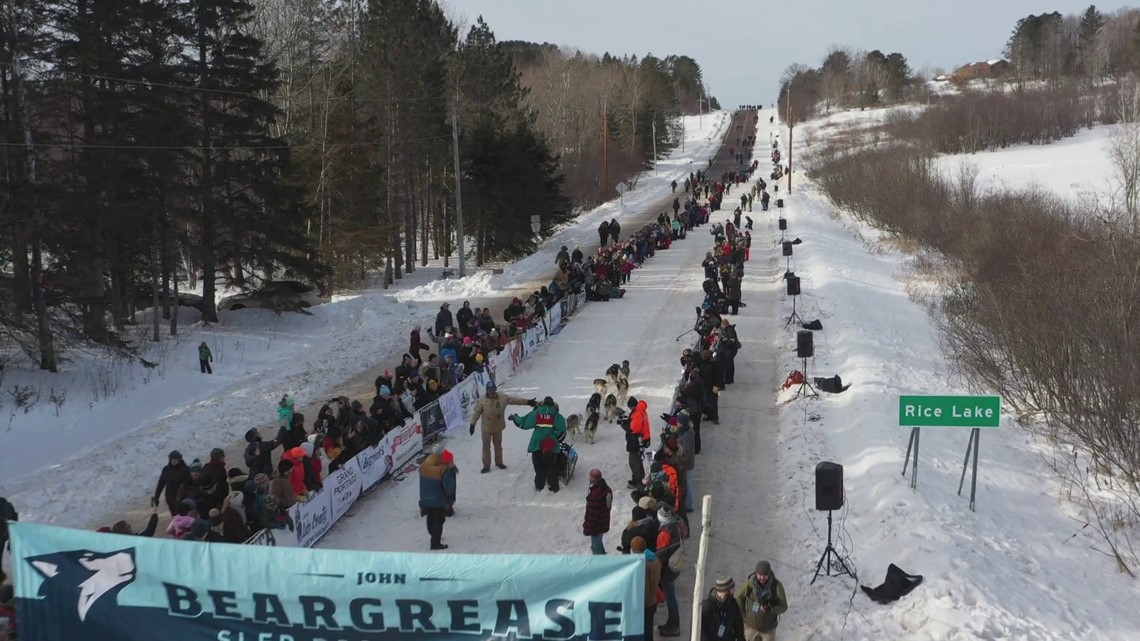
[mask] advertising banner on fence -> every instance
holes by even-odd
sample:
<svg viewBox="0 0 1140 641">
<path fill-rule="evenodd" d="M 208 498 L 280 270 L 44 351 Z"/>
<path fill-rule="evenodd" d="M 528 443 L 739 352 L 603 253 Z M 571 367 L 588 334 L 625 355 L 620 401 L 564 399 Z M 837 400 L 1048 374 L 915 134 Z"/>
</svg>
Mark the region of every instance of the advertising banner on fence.
<svg viewBox="0 0 1140 641">
<path fill-rule="evenodd" d="M 509 352 L 511 359 L 513 368 L 517 370 L 518 367 L 526 355 L 524 351 L 524 341 L 521 339 L 509 341 L 504 352 Z"/>
<path fill-rule="evenodd" d="M 444 409 L 444 413 L 449 431 L 467 428 L 473 417 L 478 401 L 483 395 L 488 378 L 487 372 L 474 372 L 452 391 L 447 399 L 441 399 L 441 404 Z"/>
<path fill-rule="evenodd" d="M 316 550 L 216 544 L 115 535 L 18 522 L 11 527 L 21 641 L 183 641 L 209 639 L 220 641 L 386 641 L 415 638 L 454 641 L 480 639 L 583 639 L 643 641 L 645 571 L 640 555 L 598 555 L 552 556 L 435 554 Z"/>
<path fill-rule="evenodd" d="M 330 474 L 324 481 L 324 491 L 331 494 L 332 521 L 339 520 L 348 510 L 360 495 L 363 487 L 363 476 L 360 471 L 356 458 L 352 458 L 340 468 Z"/>
<path fill-rule="evenodd" d="M 548 311 L 547 320 L 548 333 L 551 335 L 557 334 L 561 329 L 562 321 L 563 317 L 561 305 L 556 305 Z"/>
<path fill-rule="evenodd" d="M 419 412 L 423 427 L 423 441 L 428 442 L 439 434 L 445 432 L 448 426 L 441 405 L 442 399 L 450 394 L 449 394 L 423 407 Z"/>
<path fill-rule="evenodd" d="M 295 503 L 288 511 L 293 524 L 297 547 L 310 547 L 318 541 L 331 527 L 335 519 L 332 513 L 332 504 L 330 487 L 327 483 L 323 489 L 314 493 L 310 493 L 307 501 Z"/>
<path fill-rule="evenodd" d="M 418 413 L 402 425 L 385 434 L 380 446 L 383 450 L 389 474 L 395 473 L 406 463 L 417 455 L 423 448 L 423 430 L 420 415 Z"/>
<path fill-rule="evenodd" d="M 367 448 L 354 458 L 362 476 L 362 492 L 366 494 L 372 491 L 382 480 L 389 470 L 383 448 L 377 446 Z"/>
</svg>

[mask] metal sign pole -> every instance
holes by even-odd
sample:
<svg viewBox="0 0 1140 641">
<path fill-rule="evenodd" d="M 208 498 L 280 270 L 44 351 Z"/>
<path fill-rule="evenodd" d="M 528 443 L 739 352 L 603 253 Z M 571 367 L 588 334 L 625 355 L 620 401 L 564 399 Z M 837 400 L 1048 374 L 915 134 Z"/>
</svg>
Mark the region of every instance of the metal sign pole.
<svg viewBox="0 0 1140 641">
<path fill-rule="evenodd" d="M 902 476 L 906 476 L 907 465 L 912 463 L 911 489 L 916 489 L 917 481 L 917 474 L 918 452 L 920 428 L 913 427 L 909 438 L 907 451 L 904 457 L 904 464 L 902 472 Z M 913 464 L 911 456 L 913 450 Z"/>
<path fill-rule="evenodd" d="M 975 511 L 976 485 L 978 458 L 978 454 L 980 439 L 980 428 L 973 428 L 971 432 L 961 474 L 958 494 L 960 497 L 964 484 L 965 476 L 968 468 L 972 467 L 971 480 L 970 507 L 971 511 Z M 973 459 L 971 464 L 971 453 Z"/>
<path fill-rule="evenodd" d="M 976 484 L 977 476 L 978 459 L 980 446 L 980 429 L 974 428 L 974 452 L 972 470 L 971 490 L 969 507 L 971 511 L 975 511 Z"/>
</svg>

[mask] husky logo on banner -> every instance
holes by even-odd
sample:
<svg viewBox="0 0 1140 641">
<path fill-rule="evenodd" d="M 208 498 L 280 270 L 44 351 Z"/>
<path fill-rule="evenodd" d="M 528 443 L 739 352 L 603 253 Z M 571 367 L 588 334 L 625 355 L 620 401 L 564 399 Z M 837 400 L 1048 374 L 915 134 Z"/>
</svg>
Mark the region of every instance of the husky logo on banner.
<svg viewBox="0 0 1140 641">
<path fill-rule="evenodd" d="M 134 548 L 107 553 L 100 553 L 84 550 L 52 553 L 27 559 L 27 564 L 43 578 L 38 596 L 45 609 L 55 614 L 62 638 L 82 638 L 82 624 L 90 620 L 94 626 L 118 617 L 116 600 L 118 592 L 134 581 L 136 572 Z"/>
</svg>

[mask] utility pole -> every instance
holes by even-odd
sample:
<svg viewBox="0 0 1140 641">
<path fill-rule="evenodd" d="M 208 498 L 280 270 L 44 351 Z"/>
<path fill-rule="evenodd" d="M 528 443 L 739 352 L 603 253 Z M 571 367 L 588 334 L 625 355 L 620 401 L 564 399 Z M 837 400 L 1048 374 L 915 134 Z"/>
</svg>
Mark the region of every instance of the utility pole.
<svg viewBox="0 0 1140 641">
<path fill-rule="evenodd" d="M 606 202 L 609 200 L 608 183 L 608 107 L 605 97 L 603 100 L 603 167 L 602 202 Z"/>
<path fill-rule="evenodd" d="M 699 128 L 703 129 L 703 121 L 704 101 L 705 103 L 703 84 L 701 86 L 701 91 L 699 109 Z"/>
<path fill-rule="evenodd" d="M 657 161 L 656 134 L 655 124 L 655 120 L 651 120 L 651 129 L 653 141 L 654 168 L 655 176 L 659 175 L 658 174 Z"/>
<path fill-rule="evenodd" d="M 456 221 L 457 229 L 457 243 L 459 267 L 459 277 L 463 278 L 465 274 L 465 260 L 464 231 L 461 186 L 461 171 L 459 151 L 458 129 L 459 107 L 459 96 L 457 92 L 453 108 L 452 126 L 455 179 Z"/>
<path fill-rule="evenodd" d="M 788 141 L 788 164 L 787 179 L 788 177 L 787 192 L 789 196 L 792 192 L 792 176 L 793 132 L 794 124 L 792 119 L 793 115 L 791 104 L 791 84 L 789 83 L 787 99 L 788 100 L 786 109 L 789 132 Z"/>
</svg>

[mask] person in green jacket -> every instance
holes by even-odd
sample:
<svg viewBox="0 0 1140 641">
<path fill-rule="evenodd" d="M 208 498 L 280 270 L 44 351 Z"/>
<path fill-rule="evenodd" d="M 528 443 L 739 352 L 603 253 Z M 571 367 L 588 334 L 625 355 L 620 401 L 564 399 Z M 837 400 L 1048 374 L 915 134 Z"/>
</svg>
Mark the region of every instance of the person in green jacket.
<svg viewBox="0 0 1140 641">
<path fill-rule="evenodd" d="M 210 363 L 212 360 L 212 353 L 206 342 L 202 341 L 198 347 L 198 352 L 200 364 L 200 369 L 201 373 L 212 374 L 212 369 Z"/>
<path fill-rule="evenodd" d="M 757 563 L 753 574 L 749 576 L 743 588 L 736 598 L 744 617 L 745 635 L 747 641 L 775 641 L 779 616 L 787 611 L 788 606 L 783 585 L 774 576 L 769 562 L 762 560 Z"/>
<path fill-rule="evenodd" d="M 519 417 L 516 413 L 507 417 L 518 427 L 525 430 L 533 430 L 528 449 L 531 454 L 535 475 L 534 480 L 536 491 L 540 491 L 547 486 L 553 494 L 559 491 L 559 467 L 560 443 L 566 433 L 566 418 L 559 413 L 558 408 L 551 397 L 547 395 L 538 406 L 525 416 Z"/>
</svg>

